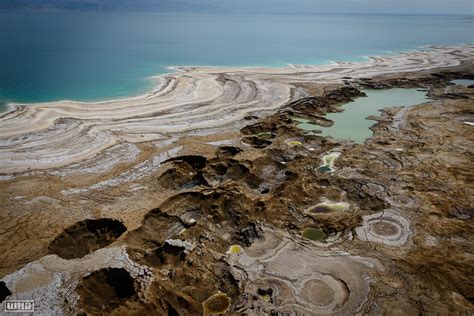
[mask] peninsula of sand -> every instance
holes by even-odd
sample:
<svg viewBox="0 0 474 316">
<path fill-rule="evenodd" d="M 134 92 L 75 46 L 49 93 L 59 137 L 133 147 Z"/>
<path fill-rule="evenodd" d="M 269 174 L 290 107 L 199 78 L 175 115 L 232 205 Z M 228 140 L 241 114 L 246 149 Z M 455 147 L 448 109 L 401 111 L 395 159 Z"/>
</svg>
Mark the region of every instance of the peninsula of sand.
<svg viewBox="0 0 474 316">
<path fill-rule="evenodd" d="M 158 87 L 148 94 L 128 99 L 94 103 L 64 101 L 21 106 L 16 104 L 14 110 L 0 118 L 0 173 L 5 174 L 62 167 L 92 159 L 95 166 L 102 155 L 124 148 L 128 144 L 127 151 L 133 151 L 135 144 L 152 141 L 157 148 L 167 148 L 185 135 L 208 135 L 225 133 L 238 127 L 244 117 L 252 114 L 261 115 L 280 108 L 287 103 L 306 95 L 298 86 L 307 83 L 341 83 L 348 78 L 355 79 L 393 73 L 414 72 L 426 69 L 458 66 L 467 61 L 471 61 L 474 55 L 474 45 L 455 47 L 432 47 L 428 50 L 381 57 L 370 57 L 366 62 L 354 63 L 344 62 L 321 66 L 295 66 L 283 68 L 232 68 L 178 67 L 178 72 L 160 77 Z"/>
</svg>

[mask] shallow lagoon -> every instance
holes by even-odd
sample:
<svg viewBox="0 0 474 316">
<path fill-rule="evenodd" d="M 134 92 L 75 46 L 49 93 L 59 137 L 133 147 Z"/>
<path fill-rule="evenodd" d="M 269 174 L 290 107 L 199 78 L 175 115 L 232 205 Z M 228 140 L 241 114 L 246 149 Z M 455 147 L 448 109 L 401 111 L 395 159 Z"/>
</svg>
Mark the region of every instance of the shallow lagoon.
<svg viewBox="0 0 474 316">
<path fill-rule="evenodd" d="M 385 108 L 395 106 L 408 106 L 423 103 L 429 100 L 424 92 L 417 89 L 412 89 L 392 88 L 394 89 L 374 90 L 364 90 L 368 97 L 359 97 L 354 101 L 341 106 L 345 111 L 338 113 L 330 113 L 325 116 L 336 123 L 330 127 L 321 127 L 322 132 L 321 136 L 331 136 L 337 139 L 343 139 L 355 141 L 357 143 L 362 143 L 373 134 L 369 127 L 376 123 L 372 120 L 365 119 L 369 116 L 381 114 L 377 111 Z"/>
<path fill-rule="evenodd" d="M 302 237 L 315 241 L 319 241 L 324 239 L 326 237 L 326 233 L 321 229 L 320 228 L 316 228 L 308 227 L 310 228 L 305 228 L 302 232 Z"/>
<path fill-rule="evenodd" d="M 303 118 L 297 117 L 291 117 L 292 120 L 298 123 L 297 126 L 297 127 L 306 131 L 311 132 L 314 134 L 316 134 L 320 133 L 320 126 L 317 125 L 312 122 L 311 120 Z"/>
<path fill-rule="evenodd" d="M 318 169 L 320 172 L 325 173 L 331 173 L 335 171 L 334 164 L 336 159 L 340 157 L 341 153 L 337 152 L 332 152 L 322 157 L 323 165 L 321 165 Z"/>
<path fill-rule="evenodd" d="M 451 82 L 457 85 L 461 85 L 467 87 L 473 85 L 474 85 L 474 79 L 458 79 L 456 80 L 452 80 Z"/>
</svg>

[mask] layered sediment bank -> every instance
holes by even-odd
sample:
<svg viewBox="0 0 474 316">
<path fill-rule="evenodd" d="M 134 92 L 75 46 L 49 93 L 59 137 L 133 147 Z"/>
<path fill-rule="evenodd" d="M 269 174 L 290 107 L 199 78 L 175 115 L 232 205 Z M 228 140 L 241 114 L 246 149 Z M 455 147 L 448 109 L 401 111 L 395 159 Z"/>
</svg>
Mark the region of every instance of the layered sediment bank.
<svg viewBox="0 0 474 316">
<path fill-rule="evenodd" d="M 177 73 L 163 76 L 164 85 L 151 94 L 125 100 L 96 103 L 59 102 L 22 107 L 0 118 L 0 164 L 3 174 L 0 184 L 0 299 L 33 299 L 42 314 L 148 314 L 152 315 L 245 314 L 254 315 L 299 313 L 325 315 L 370 314 L 472 314 L 474 301 L 472 276 L 474 233 L 472 193 L 474 133 L 470 123 L 474 122 L 474 88 L 451 83 L 452 79 L 474 78 L 474 45 L 455 47 L 435 47 L 428 51 L 373 58 L 363 63 L 341 63 L 328 66 L 302 66 L 279 69 L 233 69 L 184 67 Z M 429 95 L 427 102 L 406 107 L 396 106 L 382 110 L 378 116 L 371 116 L 373 135 L 362 144 L 322 136 L 300 128 L 295 116 L 323 128 L 332 124 L 325 114 L 342 111 L 340 105 L 364 95 L 363 89 L 393 88 L 419 88 Z"/>
</svg>

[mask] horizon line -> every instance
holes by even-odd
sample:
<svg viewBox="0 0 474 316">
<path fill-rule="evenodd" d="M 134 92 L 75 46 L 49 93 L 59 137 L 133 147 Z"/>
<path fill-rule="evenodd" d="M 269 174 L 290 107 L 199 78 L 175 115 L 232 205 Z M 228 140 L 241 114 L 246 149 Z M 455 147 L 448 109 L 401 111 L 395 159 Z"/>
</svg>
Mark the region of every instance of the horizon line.
<svg viewBox="0 0 474 316">
<path fill-rule="evenodd" d="M 117 13 L 135 13 L 158 14 L 197 14 L 261 14 L 286 15 L 362 15 L 388 15 L 427 16 L 457 16 L 474 17 L 474 14 L 458 13 L 431 13 L 415 12 L 411 13 L 397 12 L 393 13 L 383 12 L 356 12 L 352 13 L 346 12 L 312 12 L 308 13 L 300 12 L 261 12 L 257 11 L 251 12 L 238 11 L 234 12 L 230 11 L 199 11 L 195 12 L 179 11 L 139 10 L 116 9 L 94 10 L 82 10 L 60 9 L 0 9 L 0 12 L 60 12 L 83 13 L 100 13 L 104 12 Z"/>
</svg>

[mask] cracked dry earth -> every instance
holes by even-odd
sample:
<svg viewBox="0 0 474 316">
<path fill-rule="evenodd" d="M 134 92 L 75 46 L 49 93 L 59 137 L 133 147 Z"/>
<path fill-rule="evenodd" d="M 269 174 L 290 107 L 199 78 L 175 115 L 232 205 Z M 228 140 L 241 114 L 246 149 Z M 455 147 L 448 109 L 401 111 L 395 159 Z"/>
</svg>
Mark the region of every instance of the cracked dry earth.
<svg viewBox="0 0 474 316">
<path fill-rule="evenodd" d="M 391 315 L 447 314 L 466 315 L 474 313 L 474 254 L 472 182 L 473 126 L 464 122 L 474 122 L 474 88 L 449 84 L 453 78 L 474 78 L 474 67 L 470 63 L 448 70 L 435 69 L 413 73 L 383 75 L 355 80 L 347 77 L 344 84 L 305 83 L 299 86 L 308 96 L 292 101 L 271 115 L 262 118 L 247 117 L 247 124 L 237 133 L 229 133 L 226 144 L 199 145 L 203 138 L 190 137 L 182 142 L 184 149 L 162 159 L 157 167 L 145 177 L 104 189 L 76 190 L 94 176 L 25 175 L 1 182 L 0 299 L 34 299 L 38 314 L 104 314 L 197 315 L 201 314 L 310 315 L 386 314 Z M 416 87 L 426 90 L 432 100 L 418 106 L 386 108 L 374 119 L 373 136 L 361 145 L 310 134 L 296 127 L 293 116 L 305 117 L 322 126 L 331 125 L 324 114 L 339 111 L 339 105 L 363 94 L 363 88 Z M 121 157 L 121 163 L 112 170 L 114 175 L 123 174 L 155 154 L 153 147 L 145 142 L 138 145 L 133 158 Z M 338 152 L 331 170 L 320 170 L 322 156 Z M 321 233 L 318 238 L 304 238 L 301 231 L 313 227 Z M 118 155 L 132 155 L 125 143 Z M 108 180 L 107 174 L 102 174 L 95 182 Z"/>
</svg>

